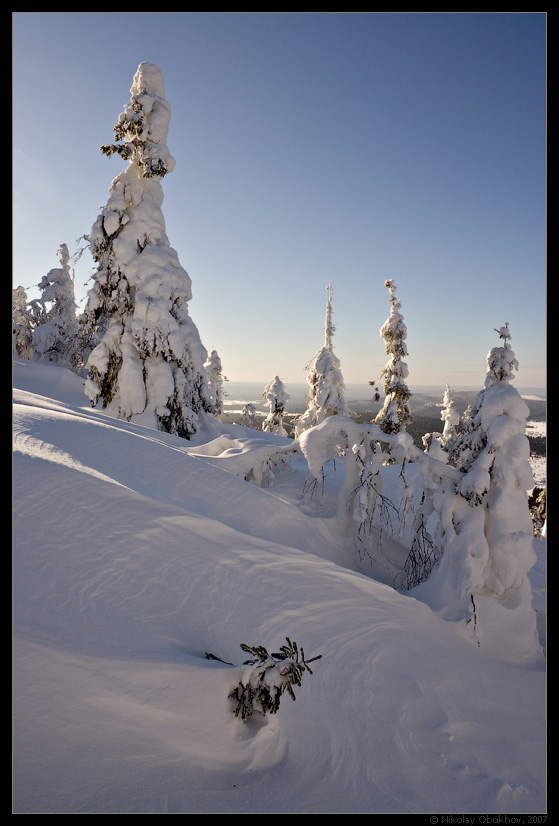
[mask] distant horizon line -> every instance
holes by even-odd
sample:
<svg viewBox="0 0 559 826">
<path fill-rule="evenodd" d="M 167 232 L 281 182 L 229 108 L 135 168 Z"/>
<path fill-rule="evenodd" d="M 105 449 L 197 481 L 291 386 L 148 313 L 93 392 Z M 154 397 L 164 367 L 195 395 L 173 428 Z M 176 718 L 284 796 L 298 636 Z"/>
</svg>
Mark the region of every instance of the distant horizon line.
<svg viewBox="0 0 559 826">
<path fill-rule="evenodd" d="M 475 391 L 483 389 L 483 385 L 477 384 L 468 384 L 460 385 L 443 382 L 438 383 L 433 382 L 422 384 L 409 384 L 408 387 L 412 393 L 414 389 L 437 388 L 446 388 L 447 383 L 451 390 Z M 251 385 L 260 385 L 264 388 L 271 380 L 251 380 L 225 379 L 226 384 Z M 517 385 L 513 383 L 519 391 L 542 391 L 546 393 L 546 385 Z M 358 386 L 361 387 L 366 387 L 370 386 L 369 381 L 355 381 L 351 382 L 345 382 L 345 388 Z M 282 378 L 283 384 L 287 386 L 308 386 L 307 381 L 290 381 Z"/>
</svg>

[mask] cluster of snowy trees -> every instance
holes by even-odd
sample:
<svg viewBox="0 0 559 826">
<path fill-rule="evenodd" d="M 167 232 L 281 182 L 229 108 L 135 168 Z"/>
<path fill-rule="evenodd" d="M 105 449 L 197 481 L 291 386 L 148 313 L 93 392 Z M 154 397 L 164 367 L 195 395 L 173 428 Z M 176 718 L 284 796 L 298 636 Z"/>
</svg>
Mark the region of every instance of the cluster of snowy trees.
<svg viewBox="0 0 559 826">
<path fill-rule="evenodd" d="M 58 249 L 60 268 L 51 269 L 40 281 L 38 286 L 41 291 L 40 298 L 28 301 L 25 289 L 19 286 L 13 290 L 13 319 L 12 332 L 14 353 L 21 358 L 51 361 L 73 370 L 78 370 L 82 361 L 81 348 L 82 341 L 76 311 L 74 288 L 74 273 L 70 266 L 70 256 L 66 244 L 61 244 Z"/>
<path fill-rule="evenodd" d="M 508 654 L 521 662 L 535 662 L 540 654 L 528 572 L 535 562 L 532 524 L 526 496 L 533 483 L 525 425 L 530 410 L 511 382 L 518 365 L 509 340 L 511 335 L 506 324 L 499 332 L 504 344 L 489 350 L 485 385 L 462 419 L 457 417 L 450 390 L 445 395 L 441 415 L 446 425 L 441 438 L 422 453 L 403 428 L 397 432 L 383 432 L 380 423 L 358 424 L 348 417 L 332 417 L 302 434 L 298 441 L 312 474 L 319 480 L 333 454 L 345 457 L 345 484 L 340 498 L 338 518 L 344 530 L 352 534 L 363 555 L 379 553 L 379 531 L 388 526 L 392 510 L 397 522 L 396 535 L 401 535 L 404 520 L 412 518 L 409 556 L 396 586 L 403 589 L 422 588 L 430 605 L 446 619 L 459 623 L 475 643 L 502 656 L 503 629 L 507 629 Z M 397 508 L 383 493 L 383 469 L 390 461 L 401 464 L 401 508 Z M 414 504 L 415 490 L 407 485 L 405 468 L 410 462 L 419 467 L 422 487 L 419 504 Z"/>
<path fill-rule="evenodd" d="M 337 516 L 364 556 L 375 552 L 380 529 L 389 522 L 389 512 L 397 510 L 383 492 L 382 468 L 401 463 L 404 511 L 396 514 L 401 524 L 412 514 L 410 553 L 397 586 L 431 588 L 433 605 L 448 619 L 466 623 L 477 642 L 491 640 L 496 605 L 505 611 L 507 623 L 532 628 L 531 595 L 527 574 L 533 563 L 532 530 L 526 492 L 532 487 L 528 441 L 524 433 L 528 408 L 510 382 L 518 365 L 510 344 L 508 323 L 498 331 L 503 344 L 490 350 L 485 385 L 472 408 L 459 417 L 448 386 L 442 402 L 443 434 L 425 434 L 425 451 L 415 447 L 406 429 L 410 423 L 406 331 L 393 280 L 384 282 L 390 293 L 390 315 L 381 330 L 389 360 L 383 372 L 384 405 L 372 424 L 357 424 L 345 403 L 341 365 L 333 350 L 332 285 L 328 284 L 323 346 L 308 364 L 308 407 L 294 422 L 294 445 L 287 452 L 305 456 L 311 476 L 319 480 L 332 457 L 344 458 L 345 476 Z M 208 354 L 188 310 L 192 282 L 166 237 L 161 180 L 176 166 L 166 144 L 170 115 L 160 68 L 143 62 L 134 76 L 130 102 L 114 125 L 115 143 L 100 147 L 105 155 L 117 154 L 129 164 L 111 183 L 108 202 L 96 220 L 88 240 L 97 267 L 83 314 L 77 318 L 70 258 L 66 244 L 59 246 L 59 265 L 40 280 L 41 297 L 29 302 L 22 286 L 13 290 L 13 348 L 16 356 L 57 362 L 83 376 L 85 393 L 93 406 L 101 405 L 110 415 L 191 439 L 207 416 L 219 419 L 223 408 L 223 369 L 216 350 Z M 287 436 L 283 421 L 289 396 L 277 375 L 262 393 L 270 409 L 261 426 L 268 433 Z M 412 461 L 421 468 L 422 489 L 419 505 L 406 484 L 405 466 Z M 250 427 L 258 426 L 254 405 L 246 404 L 241 424 Z"/>
<path fill-rule="evenodd" d="M 166 237 L 161 179 L 176 166 L 166 144 L 170 115 L 161 70 L 150 63 L 141 63 L 133 80 L 130 102 L 114 126 L 115 143 L 100 147 L 108 157 L 116 153 L 129 164 L 112 182 L 106 206 L 96 220 L 89 237 L 89 248 L 97 266 L 83 316 L 76 320 L 73 288 L 68 275 L 67 254 L 60 270 L 52 271 L 38 286 L 44 291 L 40 300 L 27 303 L 24 289 L 14 290 L 14 351 L 21 357 L 45 358 L 65 365 L 85 376 L 85 391 L 93 406 L 101 404 L 111 415 L 189 438 L 197 431 L 202 415 L 219 416 L 222 404 L 222 367 L 215 350 L 209 356 L 187 309 L 191 296 L 191 281 Z"/>
<path fill-rule="evenodd" d="M 100 148 L 107 157 L 116 154 L 129 164 L 111 183 L 108 202 L 96 220 L 88 238 L 90 251 L 97 266 L 84 312 L 77 318 L 70 258 L 65 243 L 59 247 L 60 268 L 51 271 L 37 284 L 43 295 L 29 302 L 22 286 L 13 291 L 13 348 L 18 357 L 48 360 L 66 366 L 85 377 L 85 392 L 94 407 L 100 404 L 109 414 L 191 439 L 206 414 L 219 418 L 223 408 L 223 370 L 216 350 L 208 354 L 187 308 L 192 296 L 191 281 L 166 237 L 161 179 L 176 166 L 166 144 L 170 114 L 160 68 L 142 62 L 134 76 L 130 100 L 114 126 L 115 143 Z M 308 409 L 295 421 L 295 437 L 333 415 L 348 415 L 340 363 L 333 350 L 332 288 L 329 283 L 323 346 L 308 365 Z M 386 368 L 384 426 L 388 433 L 403 428 L 409 419 L 403 399 L 409 397 L 400 356 L 405 350 L 405 327 L 398 312 L 400 305 L 394 299 L 391 317 L 382 332 L 393 359 Z M 283 421 L 289 396 L 278 375 L 263 389 L 269 410 L 261 426 L 265 432 L 287 436 Z M 249 406 L 242 412 L 245 426 L 257 425 L 256 411 Z M 396 288 L 390 282 L 391 296 Z"/>
</svg>

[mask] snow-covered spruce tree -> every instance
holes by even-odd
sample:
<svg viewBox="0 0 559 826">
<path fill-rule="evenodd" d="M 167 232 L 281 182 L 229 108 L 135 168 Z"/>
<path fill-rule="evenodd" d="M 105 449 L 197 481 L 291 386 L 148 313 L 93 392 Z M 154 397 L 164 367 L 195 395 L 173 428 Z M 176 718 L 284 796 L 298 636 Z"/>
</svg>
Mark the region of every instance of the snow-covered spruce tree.
<svg viewBox="0 0 559 826">
<path fill-rule="evenodd" d="M 345 387 L 339 360 L 333 352 L 332 340 L 335 329 L 332 320 L 332 287 L 330 283 L 327 287 L 328 294 L 324 332 L 324 345 L 311 362 L 307 363 L 308 374 L 309 396 L 307 408 L 303 414 L 294 421 L 295 435 L 296 437 L 309 428 L 319 424 L 329 415 L 349 415 L 344 398 Z"/>
<path fill-rule="evenodd" d="M 460 422 L 460 415 L 457 408 L 451 391 L 447 383 L 442 403 L 437 406 L 441 406 L 441 419 L 444 423 L 441 443 L 445 448 L 449 448 L 458 437 L 458 430 Z"/>
<path fill-rule="evenodd" d="M 36 303 L 42 308 L 38 315 L 38 322 L 33 333 L 33 358 L 54 362 L 78 372 L 81 366 L 82 355 L 80 346 L 81 339 L 76 311 L 74 287 L 74 276 L 70 266 L 70 257 L 66 244 L 61 244 L 58 249 L 60 267 L 50 270 L 48 274 L 42 278 L 38 285 L 42 293 Z"/>
<path fill-rule="evenodd" d="M 219 419 L 223 411 L 223 383 L 229 379 L 223 374 L 221 360 L 216 350 L 212 350 L 208 357 L 204 366 L 206 371 L 209 397 L 214 410 L 215 417 Z"/>
<path fill-rule="evenodd" d="M 513 370 L 518 368 L 518 364 L 508 341 L 511 338 L 507 323 L 499 332 L 504 341 L 504 348 L 493 348 L 487 356 L 487 373 L 484 387 L 477 395 L 473 403 L 468 406 L 460 423 L 460 433 L 449 447 L 449 460 L 450 464 L 465 472 L 469 471 L 480 454 L 486 446 L 486 435 L 481 425 L 481 409 L 484 403 L 487 389 L 491 384 L 499 381 L 508 382 L 514 378 Z M 502 363 L 498 362 L 505 353 L 507 358 Z M 496 369 L 492 369 L 496 356 L 498 360 L 495 364 Z"/>
<path fill-rule="evenodd" d="M 241 413 L 241 418 L 240 425 L 246 427 L 257 429 L 257 419 L 256 408 L 252 403 L 248 403 L 243 406 Z"/>
<path fill-rule="evenodd" d="M 90 239 L 90 249 L 98 267 L 85 311 L 85 325 L 89 338 L 85 391 L 94 406 L 101 402 L 109 414 L 190 439 L 198 429 L 203 412 L 213 412 L 204 365 L 207 353 L 201 342 L 198 330 L 188 314 L 188 302 L 191 298 L 191 280 L 168 241 L 162 209 L 163 195 L 161 179 L 176 166 L 166 144 L 170 117 L 170 106 L 166 100 L 161 69 L 149 63 L 141 63 L 134 77 L 130 101 L 114 128 L 116 144 L 102 146 L 100 151 L 109 156 L 116 154 L 128 162 L 128 167 L 112 181 L 109 200 L 93 227 Z"/>
<path fill-rule="evenodd" d="M 262 430 L 269 433 L 285 436 L 288 435 L 283 425 L 283 416 L 285 412 L 285 406 L 291 397 L 285 390 L 283 383 L 279 377 L 275 376 L 274 380 L 269 383 L 265 388 L 262 397 L 267 401 L 269 408 L 269 412 L 262 425 Z"/>
<path fill-rule="evenodd" d="M 432 456 L 442 461 L 448 461 L 447 452 L 452 449 L 452 446 L 458 437 L 458 431 L 460 424 L 460 415 L 448 384 L 447 383 L 442 403 L 436 405 L 442 408 L 441 413 L 441 418 L 444 423 L 443 432 L 426 433 L 422 438 L 427 452 Z"/>
<path fill-rule="evenodd" d="M 529 407 L 510 383 L 519 365 L 509 343 L 510 334 L 507 325 L 498 332 L 505 342 L 488 353 L 485 385 L 473 406 L 468 430 L 453 445 L 452 463 L 461 473 L 459 480 L 451 485 L 441 484 L 433 495 L 433 505 L 440 518 L 437 540 L 443 551 L 439 566 L 423 586 L 433 598 L 428 601 L 447 619 L 465 622 L 469 634 L 481 648 L 498 657 L 521 663 L 538 663 L 541 657 L 528 573 L 535 561 L 532 526 L 528 502 L 528 492 L 534 483 L 528 457 L 530 450 L 525 430 Z"/>
<path fill-rule="evenodd" d="M 34 316 L 29 307 L 27 294 L 23 286 L 19 286 L 13 289 L 12 318 L 12 347 L 13 355 L 23 359 L 31 359 L 33 351 L 32 343 L 34 322 Z"/>
<path fill-rule="evenodd" d="M 401 304 L 396 298 L 395 293 L 397 288 L 392 280 L 385 280 L 385 286 L 389 289 L 390 295 L 391 309 L 389 317 L 381 328 L 380 333 L 385 342 L 386 352 L 391 357 L 381 375 L 383 379 L 385 398 L 383 407 L 374 420 L 384 433 L 393 434 L 406 430 L 408 424 L 412 422 L 409 400 L 411 394 L 407 386 L 408 368 L 403 359 L 408 353 L 405 341 L 407 334 L 407 330 L 400 312 Z"/>
</svg>

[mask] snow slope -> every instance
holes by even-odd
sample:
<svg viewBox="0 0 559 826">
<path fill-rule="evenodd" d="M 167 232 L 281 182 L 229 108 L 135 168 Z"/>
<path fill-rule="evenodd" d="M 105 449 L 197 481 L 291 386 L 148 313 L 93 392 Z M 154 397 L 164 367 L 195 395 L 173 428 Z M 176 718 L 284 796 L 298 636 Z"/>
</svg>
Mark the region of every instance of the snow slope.
<svg viewBox="0 0 559 826">
<path fill-rule="evenodd" d="M 306 477 L 298 462 L 269 488 L 256 487 L 234 474 L 260 446 L 288 444 L 288 439 L 220 424 L 197 435 L 197 443 L 117 420 L 89 408 L 80 378 L 55 365 L 14 361 L 13 566 L 13 812 L 17 813 L 427 813 L 540 813 L 546 811 L 545 672 L 502 664 L 483 656 L 421 602 L 360 571 L 326 511 L 309 512 L 298 499 Z M 277 715 L 242 724 L 233 714 L 228 694 L 238 681 L 240 669 L 206 657 L 206 651 L 238 667 L 246 657 L 241 642 L 277 650 L 289 635 L 309 656 L 322 655 L 296 692 L 297 701 L 284 697 Z M 531 574 L 542 634 L 545 626 L 545 546 L 537 539 L 538 564 Z"/>
</svg>

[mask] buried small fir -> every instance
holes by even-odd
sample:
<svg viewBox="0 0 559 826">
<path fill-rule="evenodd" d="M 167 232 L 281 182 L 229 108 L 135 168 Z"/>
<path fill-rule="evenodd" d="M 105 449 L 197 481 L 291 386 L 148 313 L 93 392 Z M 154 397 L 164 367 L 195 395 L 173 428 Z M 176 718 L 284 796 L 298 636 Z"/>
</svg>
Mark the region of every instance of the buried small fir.
<svg viewBox="0 0 559 826">
<path fill-rule="evenodd" d="M 274 714 L 278 711 L 282 694 L 286 691 L 295 700 L 293 685 L 300 686 L 304 672 L 313 673 L 308 664 L 323 657 L 318 655 L 306 660 L 303 649 L 299 650 L 297 644 L 286 637 L 286 645 L 282 646 L 279 652 L 270 653 L 262 646 L 252 647 L 242 643 L 241 648 L 252 656 L 245 663 L 241 679 L 229 697 L 237 702 L 233 713 L 246 724 L 247 720 L 255 711 L 264 715 L 268 713 Z"/>
</svg>

